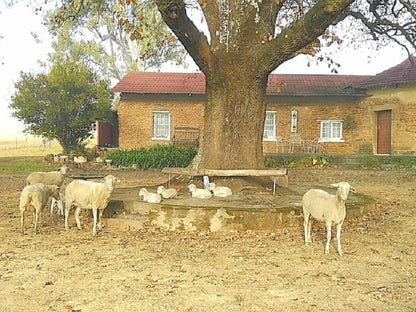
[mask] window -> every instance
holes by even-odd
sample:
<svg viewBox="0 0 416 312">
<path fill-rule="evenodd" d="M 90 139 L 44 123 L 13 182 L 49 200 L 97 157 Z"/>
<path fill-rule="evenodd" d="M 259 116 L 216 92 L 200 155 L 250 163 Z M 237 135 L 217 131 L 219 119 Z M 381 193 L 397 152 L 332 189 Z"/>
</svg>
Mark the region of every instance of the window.
<svg viewBox="0 0 416 312">
<path fill-rule="evenodd" d="M 343 142 L 342 131 L 342 120 L 321 120 L 320 123 L 321 123 L 320 140 L 320 141 L 325 142 Z"/>
<path fill-rule="evenodd" d="M 263 140 L 266 141 L 275 141 L 276 139 L 276 111 L 266 111 L 266 114 L 264 126 Z"/>
<path fill-rule="evenodd" d="M 168 111 L 154 111 L 153 113 L 153 117 L 154 131 L 153 140 L 170 140 L 170 112 Z"/>
</svg>

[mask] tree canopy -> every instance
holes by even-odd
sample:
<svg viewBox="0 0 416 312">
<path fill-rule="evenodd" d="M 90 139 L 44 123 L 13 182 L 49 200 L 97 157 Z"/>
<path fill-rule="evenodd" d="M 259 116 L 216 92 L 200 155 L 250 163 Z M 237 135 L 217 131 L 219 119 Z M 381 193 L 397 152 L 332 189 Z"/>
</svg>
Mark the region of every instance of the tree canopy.
<svg viewBox="0 0 416 312">
<path fill-rule="evenodd" d="M 16 91 L 12 97 L 10 107 L 13 111 L 13 116 L 25 123 L 25 131 L 31 134 L 57 140 L 63 148 L 64 152 L 68 153 L 76 150 L 82 146 L 84 140 L 92 136 L 95 129 L 95 120 L 105 120 L 111 110 L 113 94 L 109 91 L 109 81 L 101 79 L 83 63 L 73 62 L 54 64 L 48 74 L 39 74 L 21 73 L 19 81 L 15 83 Z"/>
<path fill-rule="evenodd" d="M 167 62 L 173 62 L 177 64 L 185 64 L 186 52 L 173 35 L 158 13 L 155 3 L 151 2 L 145 2 L 141 5 L 127 8 L 116 0 L 100 2 L 99 7 L 92 0 L 90 9 L 82 11 L 85 13 L 74 18 L 74 12 L 65 5 L 50 12 L 46 21 L 52 34 L 57 35 L 58 39 L 55 44 L 55 49 L 58 53 L 53 54 L 56 59 L 69 54 L 79 54 L 100 68 L 103 76 L 111 79 L 120 80 L 128 71 L 143 71 L 150 68 L 158 69 Z M 127 17 L 134 15 L 141 21 L 140 30 L 132 28 L 127 25 Z M 74 10 L 82 8 L 81 3 L 71 1 Z"/>
<path fill-rule="evenodd" d="M 256 168 L 263 167 L 262 135 L 265 115 L 267 82 L 269 74 L 285 62 L 302 53 L 315 54 L 326 46 L 346 40 L 354 40 L 360 37 L 375 40 L 380 44 L 397 43 L 413 54 L 416 46 L 416 17 L 415 2 L 411 0 L 216 0 L 153 0 L 165 22 L 205 75 L 206 81 L 207 104 L 205 110 L 205 124 L 203 138 L 194 166 L 206 168 Z M 142 16 L 135 14 L 134 7 L 147 5 L 150 1 L 132 0 L 121 0 L 117 3 L 124 8 L 125 15 L 113 10 L 114 18 L 139 41 L 144 24 Z M 63 19 L 78 19 L 92 11 L 101 11 L 105 2 L 90 0 L 80 1 L 62 0 L 60 15 Z M 195 11 L 203 18 L 207 31 L 197 27 Z"/>
</svg>

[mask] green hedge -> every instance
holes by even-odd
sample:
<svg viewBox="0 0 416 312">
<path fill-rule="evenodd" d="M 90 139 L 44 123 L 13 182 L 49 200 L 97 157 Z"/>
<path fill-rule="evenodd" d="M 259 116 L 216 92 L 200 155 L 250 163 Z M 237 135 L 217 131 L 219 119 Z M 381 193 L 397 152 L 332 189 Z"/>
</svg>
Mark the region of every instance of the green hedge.
<svg viewBox="0 0 416 312">
<path fill-rule="evenodd" d="M 140 169 L 160 168 L 169 167 L 186 167 L 191 163 L 197 152 L 195 148 L 191 147 L 178 147 L 171 144 L 165 146 L 157 145 L 148 149 L 142 148 L 134 150 L 123 151 L 119 150 L 111 153 L 106 156 L 106 159 L 112 160 L 112 165 L 118 167 L 130 167 L 134 164 L 137 164 Z"/>
</svg>

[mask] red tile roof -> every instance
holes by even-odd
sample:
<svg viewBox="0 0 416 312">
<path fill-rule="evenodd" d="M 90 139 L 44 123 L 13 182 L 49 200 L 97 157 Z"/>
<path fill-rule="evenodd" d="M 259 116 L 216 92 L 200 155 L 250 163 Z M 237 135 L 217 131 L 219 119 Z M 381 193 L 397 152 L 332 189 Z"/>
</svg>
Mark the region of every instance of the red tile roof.
<svg viewBox="0 0 416 312">
<path fill-rule="evenodd" d="M 416 57 L 412 56 L 410 59 L 408 58 L 398 65 L 382 72 L 359 84 L 356 86 L 370 88 L 380 86 L 395 85 L 405 83 L 416 83 Z"/>
<path fill-rule="evenodd" d="M 310 75 L 288 74 L 271 74 L 269 78 L 267 94 L 272 95 L 303 96 L 326 96 L 345 95 L 349 96 L 360 95 L 364 95 L 363 91 L 359 89 L 351 88 L 352 85 L 357 84 L 372 77 L 370 76 L 334 75 Z M 115 92 L 145 94 L 205 94 L 205 76 L 201 73 L 177 73 L 131 72 L 124 77 L 111 91 Z"/>
</svg>

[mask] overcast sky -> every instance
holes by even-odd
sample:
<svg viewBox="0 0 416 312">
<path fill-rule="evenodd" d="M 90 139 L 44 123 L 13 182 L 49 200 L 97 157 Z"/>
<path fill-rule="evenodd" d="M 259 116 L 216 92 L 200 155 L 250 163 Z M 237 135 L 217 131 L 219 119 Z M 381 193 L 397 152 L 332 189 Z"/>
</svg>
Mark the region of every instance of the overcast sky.
<svg viewBox="0 0 416 312">
<path fill-rule="evenodd" d="M 42 17 L 35 15 L 31 8 L 21 2 L 10 9 L 5 7 L 4 3 L 0 1 L 0 107 L 0 137 L 21 134 L 24 127 L 22 123 L 10 116 L 11 112 L 9 108 L 10 98 L 14 91 L 14 84 L 19 78 L 21 71 L 39 73 L 39 60 L 44 61 L 48 58 L 46 53 L 50 52 L 51 39 L 42 23 Z M 383 71 L 402 62 L 407 56 L 404 50 L 394 47 L 386 48 L 376 53 L 369 48 L 364 46 L 361 50 L 348 49 L 332 54 L 334 60 L 340 63 L 339 74 L 363 75 L 372 75 Z M 276 72 L 280 73 L 331 74 L 326 64 L 317 65 L 312 61 L 311 66 L 307 66 L 309 58 L 305 56 L 298 57 L 282 65 Z M 36 42 L 30 33 L 35 33 L 39 36 L 40 42 Z M 184 69 L 168 68 L 167 71 L 182 71 Z"/>
</svg>

